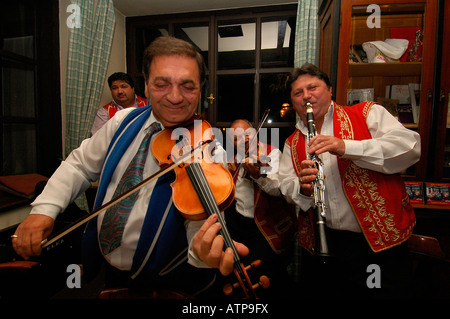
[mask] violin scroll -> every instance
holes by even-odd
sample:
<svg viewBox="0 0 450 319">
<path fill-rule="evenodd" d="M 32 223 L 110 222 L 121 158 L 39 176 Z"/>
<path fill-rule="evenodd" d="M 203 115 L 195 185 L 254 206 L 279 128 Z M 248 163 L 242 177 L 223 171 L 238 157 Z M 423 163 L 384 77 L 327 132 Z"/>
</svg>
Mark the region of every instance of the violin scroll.
<svg viewBox="0 0 450 319">
<path fill-rule="evenodd" d="M 255 290 L 260 287 L 267 289 L 270 285 L 270 279 L 264 275 L 259 277 L 259 282 L 255 284 L 251 284 L 250 280 L 247 273 L 248 270 L 259 267 L 261 263 L 261 260 L 256 260 L 246 267 L 242 267 L 242 270 L 245 276 L 248 283 L 250 283 L 250 288 L 246 287 L 242 281 L 241 277 L 235 272 L 238 279 L 238 282 L 228 284 L 223 287 L 223 293 L 227 296 L 231 296 L 236 288 L 241 287 L 243 290 L 247 298 L 256 297 Z"/>
</svg>

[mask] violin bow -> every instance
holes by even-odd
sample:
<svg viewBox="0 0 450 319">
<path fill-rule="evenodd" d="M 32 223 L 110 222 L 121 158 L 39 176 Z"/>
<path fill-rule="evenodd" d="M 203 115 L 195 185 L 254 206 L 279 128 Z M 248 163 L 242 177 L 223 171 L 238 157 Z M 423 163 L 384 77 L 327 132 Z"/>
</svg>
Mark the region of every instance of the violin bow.
<svg viewBox="0 0 450 319">
<path fill-rule="evenodd" d="M 249 144 L 249 148 L 250 150 L 250 145 L 252 145 L 255 141 L 260 130 L 264 124 L 270 112 L 270 109 L 266 109 L 258 125 L 255 136 L 253 136 L 253 137 Z M 232 178 L 235 179 L 236 175 L 237 174 L 238 174 L 240 166 L 242 165 L 242 162 L 240 162 L 237 167 Z M 247 156 L 248 154 L 249 149 L 246 153 Z"/>
<path fill-rule="evenodd" d="M 93 211 L 87 216 L 83 217 L 64 230 L 52 236 L 48 239 L 44 239 L 41 243 L 41 248 L 45 248 L 49 246 L 58 240 L 79 227 L 97 216 L 102 212 L 134 193 L 161 176 L 172 170 L 177 166 L 181 164 L 186 162 L 193 157 L 195 152 L 197 152 L 200 147 L 203 151 L 206 146 L 212 142 L 212 140 L 208 140 L 201 143 L 201 144 L 194 148 L 189 152 L 180 157 L 175 161 L 167 167 L 160 170 L 154 174 L 148 177 L 128 190 L 109 201 Z"/>
</svg>

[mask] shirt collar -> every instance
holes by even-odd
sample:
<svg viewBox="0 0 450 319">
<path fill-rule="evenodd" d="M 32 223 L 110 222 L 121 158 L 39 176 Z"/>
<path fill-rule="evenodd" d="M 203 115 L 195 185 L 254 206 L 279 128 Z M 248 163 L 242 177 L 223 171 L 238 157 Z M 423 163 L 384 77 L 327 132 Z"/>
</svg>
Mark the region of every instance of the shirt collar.
<svg viewBox="0 0 450 319">
<path fill-rule="evenodd" d="M 161 129 L 164 130 L 164 127 L 161 122 L 156 120 L 156 118 L 154 116 L 153 109 L 148 119 L 146 124 L 145 125 L 145 130 L 147 130 L 154 122 L 158 122 L 161 126 Z"/>
<path fill-rule="evenodd" d="M 113 99 L 112 102 L 117 108 L 118 110 L 122 110 L 124 107 L 120 105 Z M 134 103 L 133 107 L 138 107 L 138 99 L 136 93 L 135 96 L 135 105 Z"/>
</svg>

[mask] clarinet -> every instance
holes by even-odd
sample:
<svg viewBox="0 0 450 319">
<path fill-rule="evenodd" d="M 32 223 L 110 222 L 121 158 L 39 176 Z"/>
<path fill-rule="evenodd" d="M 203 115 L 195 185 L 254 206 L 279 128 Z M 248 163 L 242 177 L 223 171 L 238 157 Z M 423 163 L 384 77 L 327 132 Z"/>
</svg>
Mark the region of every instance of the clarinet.
<svg viewBox="0 0 450 319">
<path fill-rule="evenodd" d="M 313 191 L 315 215 L 315 243 L 314 254 L 317 256 L 331 256 L 327 241 L 326 220 L 326 212 L 324 191 L 325 191 L 323 163 L 321 159 L 314 153 L 312 154 L 308 154 L 308 159 L 314 161 L 314 168 L 318 168 L 318 172 L 316 178 L 313 182 Z M 306 115 L 308 131 L 307 141 L 309 142 L 313 137 L 317 135 L 312 106 L 309 102 L 306 105 Z"/>
</svg>

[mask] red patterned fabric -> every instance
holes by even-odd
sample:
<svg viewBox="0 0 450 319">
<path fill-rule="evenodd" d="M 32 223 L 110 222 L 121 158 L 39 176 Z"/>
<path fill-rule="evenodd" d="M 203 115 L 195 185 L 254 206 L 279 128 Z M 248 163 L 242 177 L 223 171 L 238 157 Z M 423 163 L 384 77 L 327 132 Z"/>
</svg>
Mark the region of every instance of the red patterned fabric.
<svg viewBox="0 0 450 319">
<path fill-rule="evenodd" d="M 338 165 L 344 191 L 367 240 L 374 252 L 382 251 L 402 243 L 409 238 L 415 225 L 415 216 L 407 195 L 404 183 L 399 174 L 387 175 L 359 167 L 352 162 L 338 157 Z M 371 138 L 366 122 L 367 115 L 373 104 L 372 102 L 365 102 L 350 107 L 334 104 L 335 110 L 333 114 L 334 128 L 334 135 L 343 139 L 362 140 Z M 292 159 L 295 170 L 299 174 L 301 160 L 306 159 L 305 142 L 304 134 L 297 130 L 287 139 L 291 146 Z M 303 213 L 302 211 L 298 226 L 306 229 L 299 229 L 300 242 L 307 249 L 314 247 L 314 227 L 312 227 L 311 212 Z"/>
<path fill-rule="evenodd" d="M 110 119 L 111 118 L 115 115 L 116 111 L 117 113 L 117 108 L 112 101 L 104 106 L 103 106 L 107 111 Z M 146 106 L 147 104 L 147 99 L 145 99 L 137 95 L 136 95 L 138 102 L 138 107 Z"/>
</svg>

